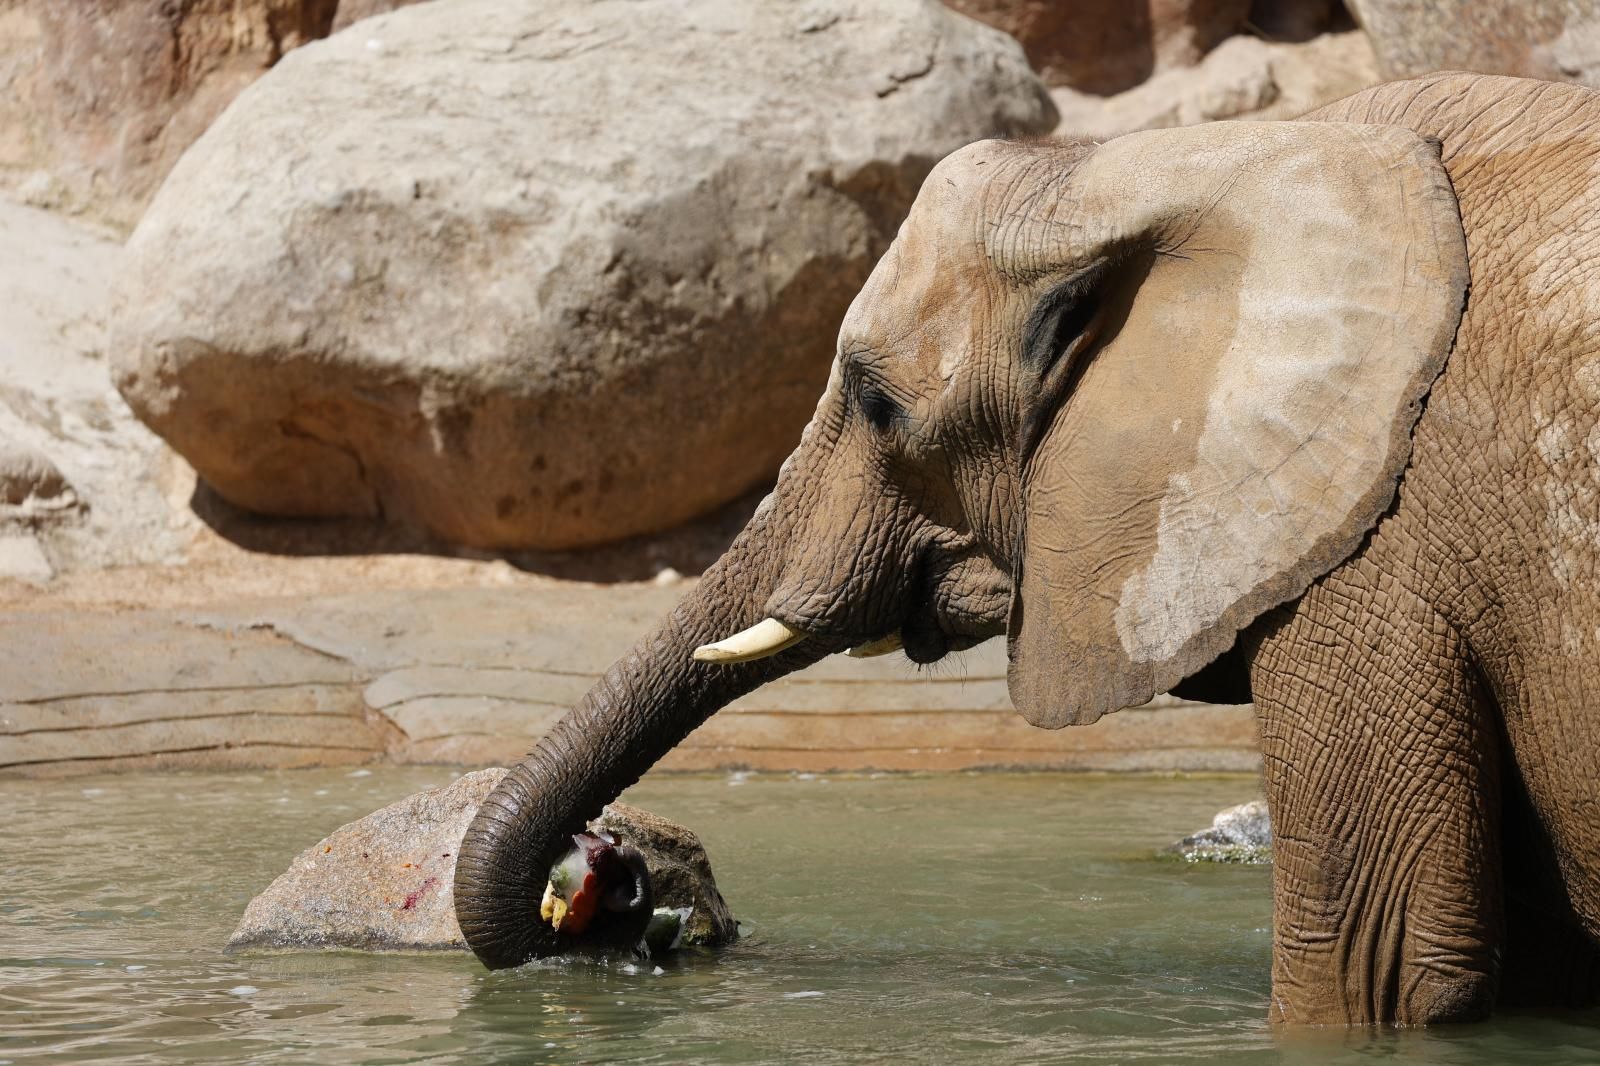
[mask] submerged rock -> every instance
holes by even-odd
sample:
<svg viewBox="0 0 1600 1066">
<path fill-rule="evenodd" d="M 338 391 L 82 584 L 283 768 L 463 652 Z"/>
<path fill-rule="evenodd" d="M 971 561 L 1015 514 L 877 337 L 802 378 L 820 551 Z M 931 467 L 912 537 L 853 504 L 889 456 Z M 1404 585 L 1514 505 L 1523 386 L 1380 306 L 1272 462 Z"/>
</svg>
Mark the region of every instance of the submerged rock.
<svg viewBox="0 0 1600 1066">
<path fill-rule="evenodd" d="M 227 945 L 229 949 L 349 949 L 375 951 L 467 951 L 455 915 L 452 890 L 458 845 L 479 805 L 508 771 L 492 768 L 467 774 L 447 786 L 418 793 L 344 826 L 296 857 L 287 870 L 250 903 Z M 655 925 L 654 950 L 690 945 L 715 947 L 737 938 L 737 925 L 714 881 L 708 857 L 695 834 L 682 826 L 637 808 L 615 803 L 592 823 L 644 853 L 658 910 L 674 912 Z"/>
<path fill-rule="evenodd" d="M 1268 806 L 1265 800 L 1255 800 L 1222 810 L 1214 818 L 1211 827 L 1199 831 L 1166 848 L 1166 853 L 1179 855 L 1189 862 L 1270 863 L 1272 859 L 1272 836 Z"/>
<path fill-rule="evenodd" d="M 606 831 L 639 849 L 644 854 L 658 911 L 665 909 L 679 911 L 679 923 L 668 938 L 668 946 L 719 946 L 737 939 L 737 923 L 716 885 L 708 857 L 698 837 L 685 827 L 641 809 L 614 802 L 590 826 Z"/>
</svg>

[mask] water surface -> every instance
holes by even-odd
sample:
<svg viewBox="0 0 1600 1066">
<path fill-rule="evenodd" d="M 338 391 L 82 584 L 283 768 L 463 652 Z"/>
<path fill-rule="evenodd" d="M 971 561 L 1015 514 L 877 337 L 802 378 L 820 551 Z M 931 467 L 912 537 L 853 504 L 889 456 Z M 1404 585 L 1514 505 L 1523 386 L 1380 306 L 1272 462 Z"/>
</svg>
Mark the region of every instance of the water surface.
<svg viewBox="0 0 1600 1066">
<path fill-rule="evenodd" d="M 0 1064 L 38 1059 L 133 1062 L 708 1062 L 1281 1062 L 1568 1063 L 1600 1060 L 1600 1014 L 1507 1017 L 1479 1026 L 1421 1032 L 1275 1034 L 1265 1023 L 1269 953 L 1269 869 L 1187 864 L 1157 857 L 1157 849 L 1255 793 L 1251 779 L 1031 774 L 845 777 L 773 776 L 651 777 L 626 798 L 694 827 L 706 842 L 724 892 L 750 934 L 717 957 L 687 956 L 647 963 L 550 963 L 490 974 L 469 957 L 336 954 L 226 956 L 219 950 L 247 902 L 300 851 L 340 824 L 423 787 L 445 783 L 455 772 L 431 767 L 200 775 L 141 775 L 0 784 L 0 857 Z"/>
</svg>

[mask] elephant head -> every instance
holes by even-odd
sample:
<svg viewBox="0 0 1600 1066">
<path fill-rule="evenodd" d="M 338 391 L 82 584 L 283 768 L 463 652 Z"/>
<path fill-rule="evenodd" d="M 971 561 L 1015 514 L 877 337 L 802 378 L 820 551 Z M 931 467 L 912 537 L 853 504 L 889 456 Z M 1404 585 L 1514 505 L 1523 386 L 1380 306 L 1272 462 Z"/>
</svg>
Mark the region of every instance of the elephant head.
<svg viewBox="0 0 1600 1066">
<path fill-rule="evenodd" d="M 849 647 L 868 653 L 899 645 L 918 663 L 1008 633 L 1012 700 L 1029 722 L 1048 727 L 1087 722 L 1170 689 L 1230 648 L 1239 630 L 1350 555 L 1392 501 L 1425 393 L 1446 359 L 1463 306 L 1467 274 L 1463 231 L 1436 144 L 1400 128 L 1323 123 L 1223 124 L 1131 135 L 1100 145 L 980 141 L 933 169 L 899 234 L 845 317 L 832 374 L 813 420 L 750 524 L 669 618 L 617 663 L 485 802 L 462 844 L 454 892 L 466 940 L 488 966 L 513 965 L 563 946 L 536 918 L 548 870 L 574 831 L 719 707 L 771 679 Z"/>
</svg>

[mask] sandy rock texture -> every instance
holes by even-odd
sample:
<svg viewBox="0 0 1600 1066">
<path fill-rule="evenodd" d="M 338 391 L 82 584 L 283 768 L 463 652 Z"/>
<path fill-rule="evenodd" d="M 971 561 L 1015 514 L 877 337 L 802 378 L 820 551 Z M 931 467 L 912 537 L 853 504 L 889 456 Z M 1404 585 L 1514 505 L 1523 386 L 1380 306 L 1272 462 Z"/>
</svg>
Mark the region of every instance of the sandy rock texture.
<svg viewBox="0 0 1600 1066">
<path fill-rule="evenodd" d="M 1061 115 L 1058 136 L 1101 141 L 1132 132 L 1232 119 L 1273 120 L 1293 118 L 1381 81 L 1370 42 L 1360 30 L 1322 34 L 1298 43 L 1271 42 L 1246 35 L 1229 38 L 1194 66 L 1166 71 L 1130 90 L 1110 97 L 1094 96 L 1063 87 L 1051 91 Z"/>
<path fill-rule="evenodd" d="M 434 951 L 467 950 L 453 908 L 456 849 L 479 805 L 508 771 L 492 767 L 464 775 L 448 786 L 418 793 L 342 827 L 295 858 L 288 869 L 250 903 L 227 945 L 229 949 L 329 949 Z M 689 911 L 683 943 L 715 947 L 737 938 L 737 925 L 715 885 L 707 855 L 692 831 L 655 815 L 623 804 L 613 804 L 593 825 L 608 829 L 644 852 L 658 906 Z"/>
<path fill-rule="evenodd" d="M 290 867 L 248 905 L 227 946 L 231 949 L 266 948 L 345 948 L 361 950 L 465 950 L 465 944 L 455 917 L 452 888 L 457 847 L 478 807 L 507 771 L 494 767 L 468 774 L 447 786 L 418 793 L 338 829 L 296 857 Z"/>
<path fill-rule="evenodd" d="M 1437 70 L 1465 70 L 1600 85 L 1600 0 L 1437 0 L 1425 4 L 1409 0 L 1348 0 L 1352 12 L 1373 41 L 1381 71 L 1386 79 L 1406 78 Z"/>
<path fill-rule="evenodd" d="M 1115 0 L 949 0 L 952 6 L 1015 37 L 1048 84 L 1101 95 L 1128 90 L 1159 71 L 1192 65 L 1217 44 L 1242 29 L 1251 6 L 1250 0 L 1153 0 L 1137 3 Z"/>
<path fill-rule="evenodd" d="M 398 7 L 404 0 L 54 0 L 6 0 L 0 4 L 0 187 L 35 205 L 88 214 L 123 231 L 133 226 L 171 166 L 239 92 L 291 50 L 368 15 Z"/>
<path fill-rule="evenodd" d="M 110 233 L 0 198 L 0 577 L 42 583 L 63 569 L 174 561 L 192 520 L 177 516 L 164 495 L 163 445 L 133 415 L 112 386 L 104 354 L 105 301 L 121 259 L 121 248 Z"/>
<path fill-rule="evenodd" d="M 338 0 L 338 9 L 331 26 L 332 32 L 337 32 L 362 19 L 385 13 L 420 2 L 422 0 Z"/>
<path fill-rule="evenodd" d="M 245 93 L 178 165 L 131 239 L 112 347 L 119 385 L 134 409 L 234 505 L 269 514 L 381 517 L 482 549 L 569 548 L 667 528 L 725 501 L 776 472 L 822 392 L 840 319 L 936 159 L 975 137 L 1051 130 L 1055 108 L 1013 41 L 928 0 L 824 0 L 799 7 L 720 0 L 455 0 L 402 8 L 293 53 Z"/>
<path fill-rule="evenodd" d="M 197 482 L 194 471 L 135 416 L 111 382 L 105 352 L 106 299 L 124 253 L 114 233 L 96 225 L 0 198 L 0 609 L 44 602 L 96 610 L 111 605 L 151 606 L 173 602 L 230 602 L 266 596 L 326 595 L 338 591 L 471 585 L 502 587 L 528 570 L 568 580 L 631 581 L 698 573 L 718 557 L 760 500 L 760 487 L 697 521 L 654 536 L 583 552 L 523 552 L 507 562 L 408 530 L 360 519 L 337 521 L 271 519 L 240 511 Z"/>
</svg>

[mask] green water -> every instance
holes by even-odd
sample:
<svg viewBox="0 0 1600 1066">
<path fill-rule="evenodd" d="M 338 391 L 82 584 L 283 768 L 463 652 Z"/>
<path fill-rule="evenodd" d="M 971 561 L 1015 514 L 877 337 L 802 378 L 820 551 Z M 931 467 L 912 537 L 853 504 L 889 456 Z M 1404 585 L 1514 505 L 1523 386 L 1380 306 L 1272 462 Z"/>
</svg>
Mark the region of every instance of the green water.
<svg viewBox="0 0 1600 1066">
<path fill-rule="evenodd" d="M 326 831 L 410 792 L 451 779 L 446 769 L 411 768 L 1 782 L 0 1060 L 306 1062 L 1269 1062 L 1569 1063 L 1600 1060 L 1600 1015 L 1521 1016 L 1449 1031 L 1275 1034 L 1265 1023 L 1269 952 L 1269 870 L 1158 860 L 1155 850 L 1254 792 L 1249 779 L 1004 775 L 819 778 L 784 776 L 656 777 L 627 798 L 694 827 L 706 842 L 725 894 L 751 933 L 718 957 L 681 957 L 654 964 L 553 963 L 488 974 L 472 958 L 322 954 L 235 957 L 218 950 L 250 897 Z"/>
</svg>

